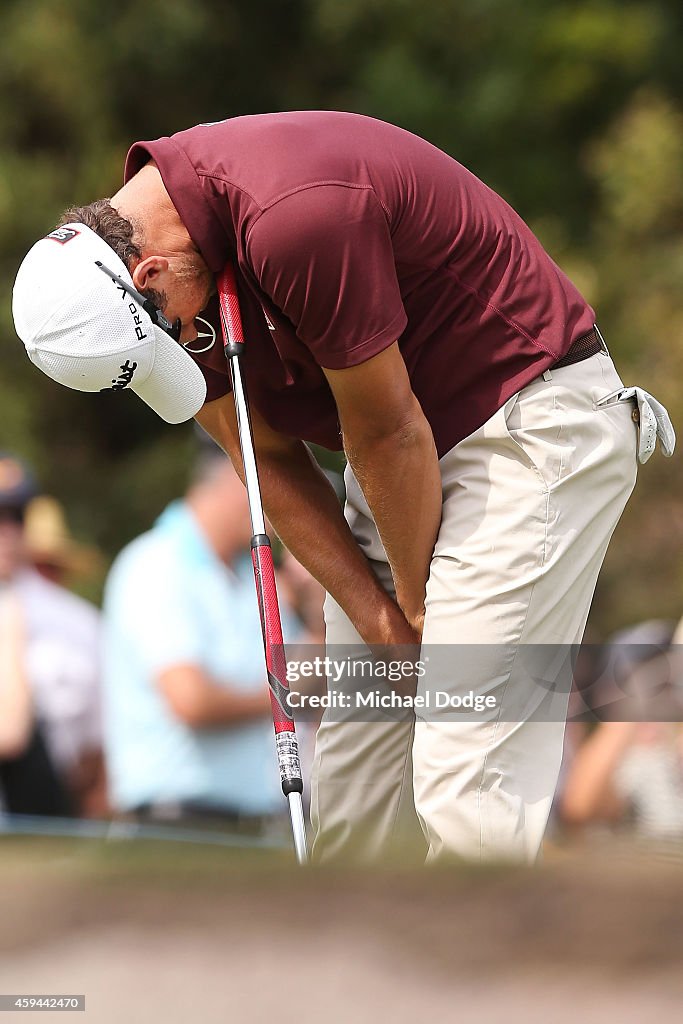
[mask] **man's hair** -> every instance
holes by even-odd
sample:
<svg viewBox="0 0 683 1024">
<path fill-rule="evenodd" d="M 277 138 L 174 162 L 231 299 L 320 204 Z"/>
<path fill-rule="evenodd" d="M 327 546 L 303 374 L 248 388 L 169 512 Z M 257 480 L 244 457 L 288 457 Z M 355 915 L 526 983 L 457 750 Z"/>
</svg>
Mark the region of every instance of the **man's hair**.
<svg viewBox="0 0 683 1024">
<path fill-rule="evenodd" d="M 59 226 L 70 223 L 83 223 L 97 234 L 112 248 L 129 270 L 131 258 L 141 259 L 141 250 L 134 240 L 135 230 L 134 225 L 115 210 L 111 205 L 109 199 L 99 199 L 85 206 L 68 208 L 61 216 Z"/>
</svg>

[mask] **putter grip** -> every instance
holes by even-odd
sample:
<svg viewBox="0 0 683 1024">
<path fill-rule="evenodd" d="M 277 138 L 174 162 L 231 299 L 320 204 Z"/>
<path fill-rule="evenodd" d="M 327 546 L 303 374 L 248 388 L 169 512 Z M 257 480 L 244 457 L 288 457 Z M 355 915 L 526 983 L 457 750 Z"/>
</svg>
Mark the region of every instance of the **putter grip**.
<svg viewBox="0 0 683 1024">
<path fill-rule="evenodd" d="M 287 681 L 286 658 L 284 649 L 271 548 L 267 537 L 263 536 L 252 541 L 252 558 L 262 627 L 278 762 L 282 790 L 285 795 L 303 792 L 303 785 L 298 744 L 292 712 L 287 703 L 289 689 Z"/>
<path fill-rule="evenodd" d="M 252 547 L 252 557 L 264 643 L 267 668 L 271 692 L 271 702 L 276 733 L 285 730 L 293 730 L 292 712 L 287 705 L 286 699 L 288 690 L 286 662 L 282 633 L 271 548 L 267 543 Z"/>
<path fill-rule="evenodd" d="M 217 277 L 217 286 L 221 319 L 226 349 L 235 347 L 238 353 L 244 343 L 244 338 L 235 276 L 232 264 L 228 263 L 222 272 Z"/>
</svg>

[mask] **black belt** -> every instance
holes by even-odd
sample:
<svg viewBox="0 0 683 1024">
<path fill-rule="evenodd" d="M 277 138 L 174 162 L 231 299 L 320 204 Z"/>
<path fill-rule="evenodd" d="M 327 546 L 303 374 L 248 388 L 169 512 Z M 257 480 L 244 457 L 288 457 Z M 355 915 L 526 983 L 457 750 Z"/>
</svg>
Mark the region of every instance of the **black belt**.
<svg viewBox="0 0 683 1024">
<path fill-rule="evenodd" d="M 553 365 L 550 370 L 574 364 L 590 357 L 596 354 L 600 351 L 607 351 L 603 341 L 595 327 L 589 332 L 575 340 L 565 355 Z"/>
</svg>

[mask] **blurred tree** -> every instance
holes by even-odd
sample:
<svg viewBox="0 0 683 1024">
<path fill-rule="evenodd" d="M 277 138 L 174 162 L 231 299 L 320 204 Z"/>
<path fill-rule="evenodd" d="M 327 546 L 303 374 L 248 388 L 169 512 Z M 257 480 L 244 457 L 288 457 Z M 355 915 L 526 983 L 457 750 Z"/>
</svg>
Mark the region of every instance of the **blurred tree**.
<svg viewBox="0 0 683 1024">
<path fill-rule="evenodd" d="M 508 0 L 436 0 L 427 8 L 416 0 L 349 0 L 341 6 L 336 0 L 320 0 L 313 8 L 324 49 L 332 106 L 363 110 L 423 135 L 467 165 L 516 206 L 527 217 L 557 209 L 575 239 L 587 238 L 591 181 L 577 166 L 583 143 L 622 109 L 625 95 L 649 76 L 665 23 L 657 4 L 562 0 L 528 0 L 523 6 Z"/>
<path fill-rule="evenodd" d="M 586 149 L 586 165 L 599 187 L 600 211 L 594 226 L 594 248 L 598 254 L 593 300 L 609 326 L 609 337 L 627 382 L 641 382 L 667 405 L 675 424 L 683 425 L 683 398 L 679 383 L 683 375 L 683 308 L 680 284 L 683 274 L 683 111 L 660 91 L 650 87 L 635 94 L 604 138 Z M 676 619 L 683 611 L 683 504 L 676 455 L 671 462 L 655 457 L 640 471 L 639 483 L 612 545 L 602 584 L 599 614 L 603 626 L 615 626 L 654 615 Z"/>
<path fill-rule="evenodd" d="M 0 255 L 3 285 L 0 324 L 5 372 L 0 383 L 0 399 L 4 415 L 0 445 L 16 449 L 36 464 L 45 487 L 66 499 L 76 528 L 112 552 L 147 526 L 164 503 L 182 490 L 193 448 L 191 425 L 170 430 L 139 402 L 117 402 L 118 396 L 91 396 L 62 391 L 32 369 L 15 338 L 10 313 L 9 287 L 21 258 L 32 241 L 44 234 L 66 206 L 111 194 L 120 185 L 124 156 L 132 140 L 168 134 L 194 123 L 278 106 L 276 92 L 289 75 L 291 47 L 295 47 L 304 10 L 291 3 L 269 4 L 266 20 L 257 7 L 206 0 L 151 0 L 143 6 L 127 0 L 112 6 L 81 0 L 11 0 L 5 6 L 4 31 L 0 45 Z"/>
</svg>

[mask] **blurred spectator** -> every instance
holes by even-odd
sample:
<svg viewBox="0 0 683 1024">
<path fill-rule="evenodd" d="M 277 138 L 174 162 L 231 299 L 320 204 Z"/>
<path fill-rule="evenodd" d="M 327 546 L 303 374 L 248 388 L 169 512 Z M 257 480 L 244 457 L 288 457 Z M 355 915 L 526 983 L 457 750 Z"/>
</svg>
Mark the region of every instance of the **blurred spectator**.
<svg viewBox="0 0 683 1024">
<path fill-rule="evenodd" d="M 0 593 L 0 761 L 17 757 L 25 750 L 29 742 L 33 724 L 33 708 L 23 661 L 25 642 L 21 609 L 15 597 L 8 589 Z M 0 532 L 2 527 L 0 519 Z"/>
<path fill-rule="evenodd" d="M 67 585 L 72 578 L 92 576 L 102 568 L 102 558 L 97 549 L 78 543 L 70 534 L 64 511 L 60 503 L 52 497 L 40 494 L 28 503 L 25 514 L 24 540 L 28 559 L 37 571 L 48 580 L 61 585 Z"/>
<path fill-rule="evenodd" d="M 30 563 L 26 547 L 25 518 L 27 505 L 35 496 L 37 488 L 30 471 L 14 456 L 0 453 L 0 583 L 14 595 L 20 609 L 23 639 L 15 622 L 15 647 L 21 646 L 20 664 L 29 684 L 36 726 L 24 758 L 12 765 L 11 780 L 12 790 L 22 792 L 21 807 L 25 813 L 100 813 L 104 811 L 99 706 L 99 614 L 92 605 L 39 575 Z M 41 773 L 52 782 L 39 783 Z M 54 791 L 54 799 L 47 800 L 47 790 Z"/>
<path fill-rule="evenodd" d="M 246 492 L 230 462 L 217 450 L 201 459 L 196 476 L 185 498 L 168 506 L 151 530 L 127 546 L 113 564 L 105 591 L 105 740 L 111 799 L 116 810 L 144 820 L 229 824 L 258 833 L 283 806 L 275 755 L 261 633 L 249 547 L 251 531 Z M 292 617 L 283 605 L 283 630 L 292 639 Z"/>
<path fill-rule="evenodd" d="M 673 628 L 669 623 L 649 622 L 617 634 L 609 645 L 607 661 L 602 674 L 600 713 L 611 720 L 599 722 L 579 747 L 569 767 L 560 801 L 561 816 L 570 825 L 610 823 L 641 837 L 653 839 L 683 839 L 683 734 L 678 720 L 681 716 L 680 672 L 677 651 L 670 646 Z"/>
</svg>

